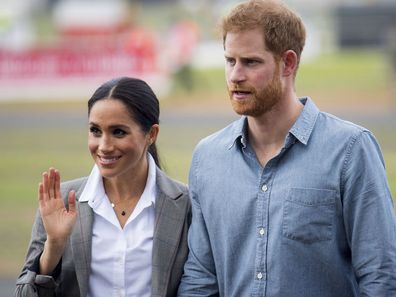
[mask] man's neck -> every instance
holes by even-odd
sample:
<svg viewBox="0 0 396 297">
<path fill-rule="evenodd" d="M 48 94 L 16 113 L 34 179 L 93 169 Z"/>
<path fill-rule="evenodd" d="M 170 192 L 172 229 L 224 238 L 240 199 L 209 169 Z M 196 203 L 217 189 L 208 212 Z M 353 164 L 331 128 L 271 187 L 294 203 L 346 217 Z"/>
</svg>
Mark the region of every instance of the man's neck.
<svg viewBox="0 0 396 297">
<path fill-rule="evenodd" d="M 290 96 L 284 100 L 280 101 L 272 110 L 258 117 L 252 117 L 248 116 L 248 136 L 249 142 L 253 148 L 260 163 L 264 167 L 267 162 L 279 153 L 284 144 L 284 141 L 290 129 L 296 121 L 300 114 L 303 108 L 303 106 L 296 96 Z"/>
</svg>

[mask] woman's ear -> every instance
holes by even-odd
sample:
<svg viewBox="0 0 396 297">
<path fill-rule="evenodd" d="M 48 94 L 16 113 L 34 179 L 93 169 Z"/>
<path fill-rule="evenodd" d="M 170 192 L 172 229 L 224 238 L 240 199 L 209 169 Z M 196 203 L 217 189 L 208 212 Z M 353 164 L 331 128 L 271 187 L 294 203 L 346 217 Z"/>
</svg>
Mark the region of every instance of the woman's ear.
<svg viewBox="0 0 396 297">
<path fill-rule="evenodd" d="M 297 69 L 298 61 L 297 54 L 292 50 L 287 50 L 282 56 L 282 61 L 283 67 L 282 72 L 283 76 L 287 76 L 294 75 Z"/>
<path fill-rule="evenodd" d="M 159 125 L 157 124 L 153 124 L 149 132 L 149 139 L 148 137 L 149 141 L 149 145 L 150 145 L 156 142 L 157 137 L 159 132 Z"/>
</svg>

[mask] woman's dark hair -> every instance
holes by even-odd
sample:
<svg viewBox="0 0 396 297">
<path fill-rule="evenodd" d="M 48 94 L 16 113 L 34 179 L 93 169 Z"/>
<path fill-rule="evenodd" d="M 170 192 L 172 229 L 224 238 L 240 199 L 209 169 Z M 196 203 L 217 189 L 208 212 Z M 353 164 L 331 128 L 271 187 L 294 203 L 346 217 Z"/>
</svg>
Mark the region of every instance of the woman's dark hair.
<svg viewBox="0 0 396 297">
<path fill-rule="evenodd" d="M 155 94 L 149 85 L 145 82 L 139 79 L 127 77 L 119 77 L 106 82 L 99 87 L 88 101 L 88 117 L 93 106 L 97 101 L 105 99 L 111 99 L 120 100 L 127 108 L 131 116 L 137 123 L 145 133 L 148 133 L 154 124 L 159 124 L 159 116 L 160 112 L 159 107 L 159 102 Z M 150 145 L 148 150 L 154 159 L 157 166 L 160 167 L 160 162 L 155 143 Z"/>
</svg>

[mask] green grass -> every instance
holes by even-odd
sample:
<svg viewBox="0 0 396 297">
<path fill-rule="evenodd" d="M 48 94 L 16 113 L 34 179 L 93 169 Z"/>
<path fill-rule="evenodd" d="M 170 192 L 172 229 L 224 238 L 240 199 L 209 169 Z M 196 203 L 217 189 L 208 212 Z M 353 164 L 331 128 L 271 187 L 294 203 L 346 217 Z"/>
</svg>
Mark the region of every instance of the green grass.
<svg viewBox="0 0 396 297">
<path fill-rule="evenodd" d="M 392 96 L 392 88 L 395 84 L 386 54 L 380 51 L 364 50 L 360 51 L 346 51 L 326 54 L 307 61 L 302 60 L 296 79 L 297 94 L 301 96 L 310 95 L 319 106 L 335 106 L 339 104 L 338 109 L 351 107 L 359 110 L 367 106 L 368 108 L 387 105 L 394 109 L 396 105 L 396 100 Z M 202 101 L 214 102 L 227 99 L 224 69 L 220 68 L 205 70 L 195 70 L 191 73 L 194 87 L 193 94 L 186 92 L 183 88 L 180 81 L 176 79 L 172 92 L 165 100 L 172 102 L 182 98 L 182 104 L 197 100 L 200 90 L 205 89 L 205 96 L 198 99 Z"/>
<path fill-rule="evenodd" d="M 296 88 L 299 93 L 310 93 L 314 91 L 327 92 L 334 93 L 344 91 L 362 91 L 377 92 L 386 88 L 391 83 L 389 74 L 391 70 L 389 68 L 388 57 L 383 53 L 379 51 L 361 50 L 363 51 L 345 51 L 322 55 L 311 60 L 306 61 L 302 60 L 296 79 Z M 220 68 L 205 70 L 193 70 L 193 77 L 194 85 L 199 89 L 205 88 L 206 90 L 218 92 L 225 92 L 225 86 L 224 69 Z M 176 93 L 180 91 L 181 87 L 176 83 L 177 88 Z"/>
<path fill-rule="evenodd" d="M 0 191 L 1 203 L 0 216 L 1 220 L 0 235 L 2 242 L 0 249 L 0 260 L 2 264 L 0 271 L 0 275 L 11 276 L 16 275 L 23 261 L 37 204 L 37 187 L 42 172 L 52 166 L 59 168 L 64 175 L 65 179 L 85 175 L 90 168 L 92 163 L 84 146 L 85 141 L 85 131 L 69 129 L 54 129 L 50 128 L 0 129 L 0 133 L 2 140 L 0 147 Z"/>
<path fill-rule="evenodd" d="M 386 167 L 388 180 L 392 195 L 395 201 L 396 201 L 396 149 L 394 150 L 386 150 L 384 156 Z"/>
<path fill-rule="evenodd" d="M 311 61 L 302 64 L 297 77 L 297 89 L 301 91 L 325 90 L 333 92 L 343 90 L 354 90 L 377 91 L 382 88 L 385 88 L 388 82 L 387 79 L 389 72 L 386 57 L 381 52 L 368 51 L 345 51 L 341 53 L 323 55 L 318 57 Z"/>
</svg>

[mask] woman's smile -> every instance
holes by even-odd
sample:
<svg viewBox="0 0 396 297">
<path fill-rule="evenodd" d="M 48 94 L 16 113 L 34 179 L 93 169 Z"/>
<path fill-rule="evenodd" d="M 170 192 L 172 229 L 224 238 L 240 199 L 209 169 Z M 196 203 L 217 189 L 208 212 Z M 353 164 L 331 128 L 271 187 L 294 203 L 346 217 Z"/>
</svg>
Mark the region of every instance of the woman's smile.
<svg viewBox="0 0 396 297">
<path fill-rule="evenodd" d="M 100 164 L 104 166 L 108 165 L 112 165 L 116 163 L 121 157 L 122 156 L 104 156 L 98 155 L 99 161 L 100 159 Z"/>
</svg>

